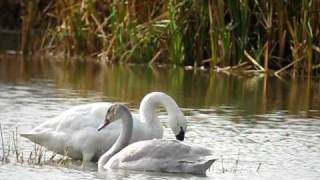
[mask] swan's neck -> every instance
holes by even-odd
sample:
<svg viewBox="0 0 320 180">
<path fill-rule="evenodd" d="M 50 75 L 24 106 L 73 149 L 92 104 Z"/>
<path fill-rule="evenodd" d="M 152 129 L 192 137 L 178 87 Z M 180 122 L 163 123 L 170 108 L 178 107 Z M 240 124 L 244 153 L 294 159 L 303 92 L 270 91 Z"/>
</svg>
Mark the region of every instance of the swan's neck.
<svg viewBox="0 0 320 180">
<path fill-rule="evenodd" d="M 141 120 L 145 122 L 152 128 L 149 129 L 153 132 L 156 132 L 162 136 L 163 134 L 163 130 L 159 119 L 158 118 L 158 113 L 156 112 L 156 108 L 160 105 L 161 105 L 165 108 L 168 113 L 169 120 L 174 119 L 176 118 L 171 118 L 179 114 L 180 116 L 181 112 L 178 106 L 174 100 L 169 96 L 163 93 L 158 92 L 154 92 L 147 95 L 141 102 L 139 111 L 141 118 Z"/>
<path fill-rule="evenodd" d="M 118 138 L 112 147 L 105 153 L 99 158 L 98 165 L 99 170 L 102 170 L 104 165 L 107 163 L 110 158 L 121 150 L 129 144 L 130 140 L 132 135 L 133 121 L 131 114 L 128 109 L 124 109 L 121 112 L 122 129 Z"/>
</svg>

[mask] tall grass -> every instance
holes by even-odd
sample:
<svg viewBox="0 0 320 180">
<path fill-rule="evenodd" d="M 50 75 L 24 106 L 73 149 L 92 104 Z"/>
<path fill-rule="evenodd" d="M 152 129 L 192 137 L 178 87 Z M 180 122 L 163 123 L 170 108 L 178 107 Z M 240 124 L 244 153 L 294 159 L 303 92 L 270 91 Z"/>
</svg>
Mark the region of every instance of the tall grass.
<svg viewBox="0 0 320 180">
<path fill-rule="evenodd" d="M 183 5 L 182 3 L 188 2 L 186 1 L 179 2 L 182 4 L 178 4 L 176 0 L 169 0 L 168 8 L 169 14 L 169 56 L 171 61 L 175 64 L 182 64 L 184 60 L 184 47 L 182 29 L 178 24 L 177 19 L 178 21 L 177 15 L 178 17 L 179 12 L 182 11 Z"/>
<path fill-rule="evenodd" d="M 18 129 L 17 128 L 14 130 L 9 132 L 4 129 L 1 123 L 0 122 L 1 147 L 0 145 L 1 151 L 1 160 L 2 164 L 6 163 L 10 163 L 10 162 L 22 164 L 26 163 L 30 165 L 42 165 L 46 164 L 61 165 L 65 166 L 71 163 L 71 159 L 67 157 L 67 150 L 63 156 L 55 154 L 56 153 L 50 153 L 53 155 L 49 156 L 49 154 L 45 148 L 39 145 L 35 144 L 33 149 L 26 150 L 21 146 L 18 133 Z"/>
<path fill-rule="evenodd" d="M 277 75 L 290 71 L 292 75 L 299 74 L 313 75 L 319 73 L 320 65 L 320 0 L 303 0 L 292 2 L 281 0 L 229 0 L 225 1 L 221 0 L 196 1 L 188 0 L 164 0 L 148 1 L 136 0 L 132 1 L 124 0 L 101 0 L 43 1 L 31 0 L 24 3 L 22 17 L 22 39 L 21 48 L 24 52 L 28 51 L 28 46 L 32 46 L 42 50 L 49 50 L 49 52 L 61 52 L 66 55 L 87 55 L 96 57 L 109 62 L 118 62 L 153 63 L 158 62 L 182 65 L 202 66 L 219 68 L 236 67 L 246 62 L 251 66 L 241 66 L 242 69 L 258 70 L 262 72 L 275 71 Z M 39 27 L 44 31 L 36 36 L 41 38 L 41 43 L 33 44 L 34 38 L 32 31 Z"/>
</svg>

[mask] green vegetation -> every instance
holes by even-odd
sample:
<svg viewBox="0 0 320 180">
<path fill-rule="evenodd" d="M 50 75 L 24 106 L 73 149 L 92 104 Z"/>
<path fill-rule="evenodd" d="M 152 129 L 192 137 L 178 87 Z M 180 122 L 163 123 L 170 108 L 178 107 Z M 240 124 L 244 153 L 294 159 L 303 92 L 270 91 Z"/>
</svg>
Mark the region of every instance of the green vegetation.
<svg viewBox="0 0 320 180">
<path fill-rule="evenodd" d="M 292 74 L 317 74 L 320 70 L 320 2 L 316 0 L 301 0 L 293 2 L 282 0 L 210 0 L 206 1 L 178 0 L 162 0 L 150 1 L 136 0 L 132 1 L 120 0 L 76 0 L 66 1 L 62 0 L 50 1 L 30 0 L 17 4 L 12 3 L 8 0 L 4 0 L 0 5 L 1 12 L 13 10 L 9 8 L 5 9 L 4 5 L 19 6 L 21 15 L 22 21 L 11 20 L 11 23 L 20 23 L 21 31 L 21 51 L 26 52 L 53 52 L 71 56 L 80 55 L 97 57 L 102 60 L 110 62 L 156 63 L 170 63 L 180 65 L 184 65 L 213 67 L 223 71 L 238 70 L 245 72 L 268 72 L 271 68 L 277 75 L 289 69 Z M 4 13 L 0 18 L 0 26 L 6 26 L 10 13 Z"/>
</svg>

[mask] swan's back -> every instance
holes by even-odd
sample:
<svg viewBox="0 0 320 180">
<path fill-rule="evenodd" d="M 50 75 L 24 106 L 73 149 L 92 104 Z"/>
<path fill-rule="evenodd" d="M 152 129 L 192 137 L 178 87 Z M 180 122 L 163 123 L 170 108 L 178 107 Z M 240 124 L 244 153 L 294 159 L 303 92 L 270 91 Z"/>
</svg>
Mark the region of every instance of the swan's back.
<svg viewBox="0 0 320 180">
<path fill-rule="evenodd" d="M 73 131 L 88 127 L 88 126 L 93 127 L 97 127 L 104 119 L 106 113 L 108 109 L 111 105 L 110 103 L 98 102 L 100 103 L 94 103 L 75 106 L 65 111 L 56 117 L 53 118 L 46 121 L 33 129 L 30 133 L 38 133 L 44 131 L 42 130 L 63 131 Z"/>
<path fill-rule="evenodd" d="M 90 136 L 95 137 L 97 141 L 104 142 L 103 134 L 98 134 L 96 128 L 103 122 L 106 113 L 108 109 L 111 105 L 110 103 L 98 102 L 100 103 L 94 103 L 75 106 L 65 111 L 58 116 L 48 120 L 36 127 L 30 132 L 25 134 L 21 134 L 22 136 L 27 138 L 36 143 L 44 146 L 58 153 L 63 154 L 67 147 L 65 146 L 73 147 L 68 149 L 71 156 L 76 159 L 81 159 L 82 157 L 81 151 L 82 147 L 86 146 L 87 140 L 89 140 Z M 118 135 L 116 132 L 114 139 Z M 101 148 L 96 147 L 96 149 L 102 149 Z M 92 147 L 91 145 L 86 147 Z"/>
<path fill-rule="evenodd" d="M 130 145 L 125 148 L 118 153 L 110 159 L 104 168 L 109 169 L 118 168 L 122 169 L 141 170 L 153 171 L 172 172 L 192 173 L 197 174 L 204 174 L 206 171 L 216 159 L 213 156 L 212 152 L 209 150 L 200 146 L 192 145 L 175 140 L 169 140 L 156 139 L 150 140 L 137 142 Z"/>
</svg>

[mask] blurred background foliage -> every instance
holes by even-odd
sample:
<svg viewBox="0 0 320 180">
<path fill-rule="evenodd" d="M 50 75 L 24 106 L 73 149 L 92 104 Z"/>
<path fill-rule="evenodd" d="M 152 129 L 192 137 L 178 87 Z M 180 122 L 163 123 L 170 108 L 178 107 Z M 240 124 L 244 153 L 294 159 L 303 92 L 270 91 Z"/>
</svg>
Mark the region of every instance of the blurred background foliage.
<svg viewBox="0 0 320 180">
<path fill-rule="evenodd" d="M 135 0 L 45 0 L 1 0 L 0 5 L 0 29 L 19 30 L 21 52 L 28 54 L 40 53 L 70 56 L 92 56 L 108 62 L 158 63 L 225 68 L 234 67 L 244 70 L 257 70 L 265 73 L 270 69 L 275 70 L 279 73 L 288 69 L 294 74 L 317 74 L 320 70 L 320 0 L 299 0 L 295 1 L 283 0 L 201 0 L 197 1 L 187 0 L 157 0 L 153 1 Z"/>
</svg>

